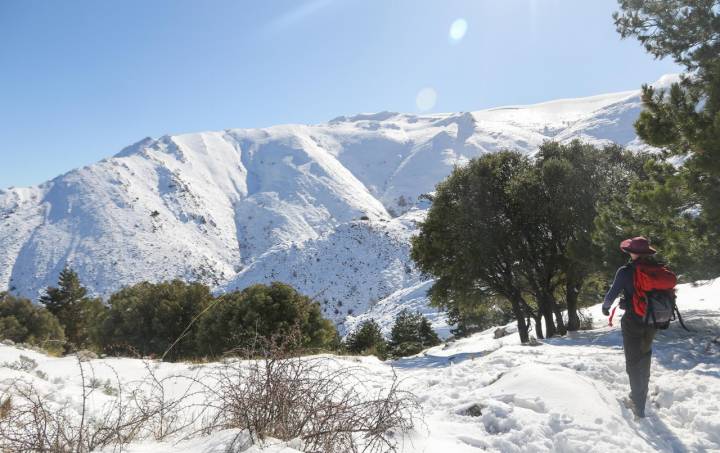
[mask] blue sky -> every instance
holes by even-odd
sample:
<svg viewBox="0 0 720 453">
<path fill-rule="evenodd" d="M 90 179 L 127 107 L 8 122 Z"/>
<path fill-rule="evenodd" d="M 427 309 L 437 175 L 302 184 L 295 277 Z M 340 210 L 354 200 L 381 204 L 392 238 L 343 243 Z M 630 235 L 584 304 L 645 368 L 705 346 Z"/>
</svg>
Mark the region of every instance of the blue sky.
<svg viewBox="0 0 720 453">
<path fill-rule="evenodd" d="M 37 184 L 66 171 L 105 158 L 143 137 L 239 127 L 260 127 L 283 123 L 320 123 L 339 115 L 374 111 L 431 112 L 465 111 L 509 104 L 522 104 L 633 89 L 666 73 L 680 71 L 672 62 L 653 60 L 635 40 L 620 41 L 609 16 L 616 8 L 616 0 L 205 0 L 136 0 L 110 1 L 0 0 L 0 188 Z"/>
</svg>

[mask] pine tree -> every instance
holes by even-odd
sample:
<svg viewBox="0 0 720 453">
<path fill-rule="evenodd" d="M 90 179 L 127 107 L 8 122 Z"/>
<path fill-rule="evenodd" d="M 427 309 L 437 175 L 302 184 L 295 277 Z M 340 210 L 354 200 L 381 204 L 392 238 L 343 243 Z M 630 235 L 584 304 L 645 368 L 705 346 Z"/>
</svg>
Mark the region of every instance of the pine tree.
<svg viewBox="0 0 720 453">
<path fill-rule="evenodd" d="M 385 340 L 380 327 L 375 320 L 368 320 L 361 323 L 359 327 L 347 336 L 345 343 L 347 350 L 352 353 L 359 354 L 368 354 L 375 355 L 382 359 L 386 358 L 387 352 L 387 343 Z"/>
<path fill-rule="evenodd" d="M 619 0 L 620 11 L 613 14 L 617 30 L 623 38 L 636 37 L 650 54 L 657 58 L 671 57 L 678 63 L 685 66 L 689 71 L 702 70 L 708 61 L 716 60 L 720 55 L 720 0 Z"/>
<path fill-rule="evenodd" d="M 433 329 L 428 319 L 422 316 L 419 328 L 419 335 L 422 344 L 424 348 L 435 346 L 440 343 L 440 339 L 436 332 Z"/>
<path fill-rule="evenodd" d="M 87 290 L 81 284 L 77 273 L 67 266 L 60 272 L 58 283 L 58 287 L 48 287 L 44 295 L 39 298 L 40 302 L 44 304 L 47 309 L 57 317 L 63 312 L 68 312 L 73 310 L 80 300 L 86 296 Z"/>
<path fill-rule="evenodd" d="M 417 354 L 424 349 L 439 344 L 440 340 L 427 319 L 420 312 L 413 312 L 407 309 L 403 309 L 396 317 L 391 333 L 389 345 L 392 355 L 399 357 Z"/>
<path fill-rule="evenodd" d="M 87 290 L 82 285 L 76 272 L 67 266 L 60 273 L 57 287 L 48 287 L 39 300 L 49 312 L 56 316 L 63 328 L 67 342 L 67 350 L 83 348 L 96 348 L 98 331 L 106 313 L 106 308 L 100 299 L 87 298 Z"/>
<path fill-rule="evenodd" d="M 697 278 L 715 277 L 720 271 L 720 251 L 716 245 L 720 240 L 720 0 L 660 0 L 654 1 L 620 0 L 620 11 L 614 15 L 617 29 L 622 37 L 635 37 L 644 45 L 647 51 L 657 58 L 669 57 L 686 68 L 687 73 L 667 90 L 659 90 L 644 85 L 642 99 L 645 108 L 635 125 L 639 137 L 649 144 L 664 149 L 663 157 L 674 167 L 670 175 L 661 166 L 654 164 L 658 171 L 650 179 L 636 186 L 641 213 L 633 212 L 636 217 L 643 216 L 657 225 L 664 226 L 658 232 L 664 240 L 664 249 L 675 258 L 675 263 L 682 263 L 682 272 Z M 683 194 L 681 200 L 673 196 L 674 191 Z"/>
</svg>

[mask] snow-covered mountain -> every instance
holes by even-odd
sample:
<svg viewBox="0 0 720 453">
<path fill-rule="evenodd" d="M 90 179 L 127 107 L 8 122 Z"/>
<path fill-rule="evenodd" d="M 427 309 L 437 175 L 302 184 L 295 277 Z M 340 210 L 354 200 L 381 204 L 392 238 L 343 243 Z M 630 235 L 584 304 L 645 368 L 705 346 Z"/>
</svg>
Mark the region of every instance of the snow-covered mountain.
<svg viewBox="0 0 720 453">
<path fill-rule="evenodd" d="M 35 299 L 47 285 L 53 284 L 66 262 L 74 268 L 93 293 L 105 296 L 123 286 L 144 280 L 157 281 L 175 278 L 201 281 L 220 291 L 273 280 L 285 281 L 321 301 L 326 314 L 340 324 L 373 315 L 389 319 L 404 303 L 427 312 L 424 292 L 428 286 L 409 260 L 409 240 L 428 205 L 422 198 L 455 167 L 478 155 L 510 147 L 531 155 L 544 140 L 568 141 L 575 138 L 597 143 L 612 141 L 629 146 L 639 146 L 632 124 L 642 108 L 638 90 L 585 98 L 450 114 L 414 115 L 387 112 L 340 117 L 321 125 L 288 125 L 257 129 L 234 129 L 145 139 L 100 162 L 70 172 L 36 187 L 0 190 L 0 288 Z M 433 316 L 437 328 L 443 323 L 440 315 Z"/>
</svg>

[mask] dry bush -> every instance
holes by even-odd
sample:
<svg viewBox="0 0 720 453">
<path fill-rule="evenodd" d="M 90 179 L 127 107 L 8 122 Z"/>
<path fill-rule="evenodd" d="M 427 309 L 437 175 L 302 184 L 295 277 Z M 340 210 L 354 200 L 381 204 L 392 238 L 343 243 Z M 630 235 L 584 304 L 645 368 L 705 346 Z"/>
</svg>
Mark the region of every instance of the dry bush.
<svg viewBox="0 0 720 453">
<path fill-rule="evenodd" d="M 82 453 L 108 447 L 118 450 L 133 440 L 150 437 L 160 440 L 187 426 L 183 415 L 185 408 L 183 404 L 188 396 L 188 392 L 175 399 L 168 399 L 165 394 L 164 380 L 158 379 L 148 365 L 148 377 L 135 383 L 136 387 L 125 395 L 116 372 L 117 389 L 113 399 L 91 414 L 89 401 L 92 393 L 99 390 L 92 366 L 78 359 L 82 388 L 82 399 L 79 408 L 74 408 L 68 403 L 59 404 L 52 402 L 48 395 L 41 392 L 31 382 L 19 379 L 8 386 L 0 401 L 0 451 L 7 453 L 43 452 L 54 453 Z"/>
<path fill-rule="evenodd" d="M 401 389 L 396 375 L 391 382 L 369 381 L 367 370 L 359 367 L 349 367 L 327 356 L 299 357 L 298 336 L 294 334 L 281 339 L 258 340 L 253 348 L 235 351 L 222 362 L 199 368 L 191 375 L 157 376 L 154 362 L 145 361 L 146 375 L 140 380 L 123 384 L 115 372 L 116 384 L 96 377 L 93 363 L 77 359 L 82 385 L 81 401 L 76 406 L 56 401 L 33 385 L 31 380 L 18 380 L 8 385 L 0 395 L 0 451 L 10 453 L 40 452 L 55 453 L 84 453 L 99 449 L 121 450 L 130 442 L 141 439 L 184 438 L 230 428 L 245 430 L 253 443 L 270 438 L 283 440 L 300 439 L 306 452 L 328 453 L 396 451 L 404 433 L 411 429 L 418 420 L 419 406 L 414 395 Z M 92 410 L 90 402 L 94 391 L 105 404 L 100 408 Z M 177 385 L 182 380 L 187 384 L 183 392 Z"/>
<path fill-rule="evenodd" d="M 348 367 L 328 357 L 301 357 L 289 355 L 286 348 L 274 341 L 269 341 L 250 350 L 234 351 L 236 358 L 227 360 L 203 379 L 202 383 L 208 392 L 215 396 L 210 404 L 214 415 L 206 420 L 205 431 L 210 432 L 219 429 L 235 428 L 247 430 L 254 442 L 268 438 L 284 440 L 301 439 L 307 452 L 371 452 L 396 451 L 401 434 L 413 428 L 419 412 L 419 406 L 414 395 L 399 388 L 399 382 L 396 375 L 389 385 L 376 385 L 368 380 L 366 370 L 358 367 Z"/>
</svg>

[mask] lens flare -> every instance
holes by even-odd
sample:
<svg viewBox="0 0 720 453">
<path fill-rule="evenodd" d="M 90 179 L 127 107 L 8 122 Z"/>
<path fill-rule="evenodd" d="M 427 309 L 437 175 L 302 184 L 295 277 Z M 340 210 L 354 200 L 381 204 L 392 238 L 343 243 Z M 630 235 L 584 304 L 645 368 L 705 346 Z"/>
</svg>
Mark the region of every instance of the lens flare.
<svg viewBox="0 0 720 453">
<path fill-rule="evenodd" d="M 462 18 L 458 18 L 450 25 L 449 35 L 451 42 L 459 42 L 463 39 L 467 32 L 468 24 L 466 20 Z"/>
<path fill-rule="evenodd" d="M 431 110 L 435 106 L 437 99 L 437 93 L 433 88 L 427 87 L 419 91 L 416 97 L 416 105 L 420 111 L 426 111 Z"/>
</svg>

